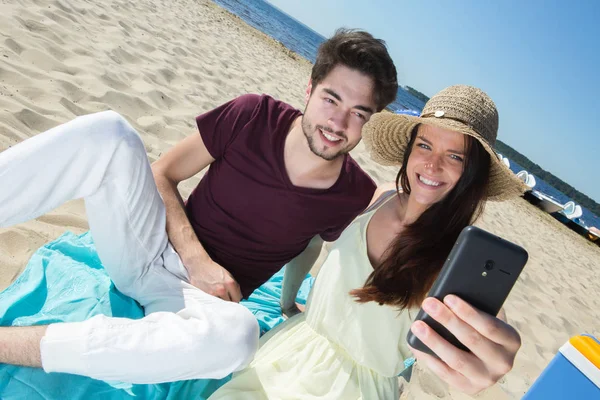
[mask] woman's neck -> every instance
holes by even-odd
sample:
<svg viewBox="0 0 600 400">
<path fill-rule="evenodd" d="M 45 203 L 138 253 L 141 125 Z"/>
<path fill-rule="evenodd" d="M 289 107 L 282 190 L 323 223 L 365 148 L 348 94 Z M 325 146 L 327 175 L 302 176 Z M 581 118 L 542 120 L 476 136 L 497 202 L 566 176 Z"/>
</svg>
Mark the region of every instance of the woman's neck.
<svg viewBox="0 0 600 400">
<path fill-rule="evenodd" d="M 404 193 L 399 193 L 400 201 L 397 210 L 400 221 L 403 226 L 407 226 L 415 222 L 423 213 L 427 208 L 427 206 L 416 202 L 411 196 Z"/>
</svg>

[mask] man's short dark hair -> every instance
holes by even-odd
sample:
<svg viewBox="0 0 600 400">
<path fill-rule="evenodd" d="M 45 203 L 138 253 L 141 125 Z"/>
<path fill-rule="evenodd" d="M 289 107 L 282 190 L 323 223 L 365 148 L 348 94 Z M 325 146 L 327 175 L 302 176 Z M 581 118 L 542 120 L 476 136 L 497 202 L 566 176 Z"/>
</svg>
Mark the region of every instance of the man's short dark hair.
<svg viewBox="0 0 600 400">
<path fill-rule="evenodd" d="M 311 78 L 313 87 L 321 83 L 330 72 L 338 65 L 342 65 L 360 72 L 374 79 L 374 91 L 373 95 L 379 112 L 396 99 L 398 86 L 396 69 L 383 40 L 374 38 L 370 33 L 364 31 L 339 28 L 332 37 L 322 43 L 318 50 L 316 61 L 312 69 Z"/>
</svg>

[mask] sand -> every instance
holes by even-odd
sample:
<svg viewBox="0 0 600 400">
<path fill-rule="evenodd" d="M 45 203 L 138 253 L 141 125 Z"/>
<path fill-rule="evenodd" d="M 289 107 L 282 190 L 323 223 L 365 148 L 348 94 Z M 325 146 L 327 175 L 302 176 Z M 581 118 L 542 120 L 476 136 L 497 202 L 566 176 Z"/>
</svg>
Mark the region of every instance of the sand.
<svg viewBox="0 0 600 400">
<path fill-rule="evenodd" d="M 0 151 L 78 115 L 112 109 L 126 117 L 142 135 L 151 162 L 187 135 L 195 133 L 194 116 L 244 93 L 267 93 L 302 109 L 305 89 L 310 73 L 311 64 L 207 0 L 175 0 L 166 2 L 155 0 L 95 2 L 83 0 L 61 1 L 31 0 L 6 2 L 0 2 Z M 520 398 L 567 339 L 584 331 L 600 337 L 597 322 L 600 318 L 600 279 L 594 279 L 600 264 L 600 249 L 521 199 L 504 204 L 490 203 L 478 225 L 523 246 L 529 251 L 530 261 L 505 305 L 509 321 L 521 332 L 523 343 L 513 370 L 497 385 L 476 397 L 483 399 Z M 78 233 L 88 230 L 82 201 L 74 201 L 36 220 L 0 231 L 0 290 L 6 287 L 20 274 L 34 250 L 68 230 Z M 464 399 L 469 397 L 450 389 L 429 372 L 418 368 L 406 388 L 402 399 Z M 352 155 L 380 183 L 394 180 L 396 169 L 375 165 L 360 144 Z M 180 185 L 183 195 L 187 196 L 200 179 L 202 173 Z"/>
</svg>

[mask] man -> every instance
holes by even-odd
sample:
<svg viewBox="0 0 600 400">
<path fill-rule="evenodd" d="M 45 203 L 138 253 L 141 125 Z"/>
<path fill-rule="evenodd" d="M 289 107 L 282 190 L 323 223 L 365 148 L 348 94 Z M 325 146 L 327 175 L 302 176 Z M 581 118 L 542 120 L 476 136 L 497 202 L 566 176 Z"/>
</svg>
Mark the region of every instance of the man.
<svg viewBox="0 0 600 400">
<path fill-rule="evenodd" d="M 198 378 L 220 378 L 247 365 L 257 348 L 258 328 L 253 315 L 237 303 L 287 263 L 282 304 L 292 314 L 295 294 L 303 277 L 318 255 L 323 240 L 335 240 L 352 219 L 367 206 L 375 190 L 375 185 L 347 153 L 360 142 L 363 123 L 393 100 L 397 91 L 396 70 L 383 42 L 364 32 L 340 30 L 321 46 L 306 93 L 307 104 L 304 113 L 268 96 L 244 95 L 196 118 L 200 134 L 185 138 L 150 168 L 141 139 L 125 120 L 116 113 L 108 112 L 81 117 L 30 139 L 0 154 L 0 228 L 34 218 L 71 199 L 84 197 L 90 228 L 101 260 L 119 291 L 137 300 L 145 309 L 146 316 L 139 320 L 97 316 L 83 322 L 34 327 L 0 328 L 0 363 L 42 367 L 48 372 L 67 372 L 105 380 L 152 383 Z M 498 338 L 514 337 L 512 327 L 491 324 L 477 315 L 467 322 L 448 315 L 448 323 L 493 328 Z M 177 184 L 207 167 L 211 167 L 185 204 L 177 191 Z M 482 361 L 476 365 L 456 363 L 456 368 L 430 364 L 440 374 L 486 365 Z M 515 348 L 505 350 L 506 360 L 514 360 Z M 483 386 L 494 383 L 500 377 L 488 376 Z M 439 338 L 432 339 L 447 347 L 451 345 Z"/>
<path fill-rule="evenodd" d="M 284 265 L 307 249 L 293 266 L 301 264 L 304 272 L 293 274 L 301 279 L 316 257 L 323 239 L 335 240 L 348 223 L 368 205 L 376 186 L 348 154 L 361 139 L 361 128 L 374 112 L 380 111 L 397 96 L 396 70 L 383 42 L 364 32 L 340 31 L 321 46 L 306 93 L 307 105 L 304 113 L 268 96 L 245 95 L 196 118 L 200 134 L 187 137 L 150 168 L 141 140 L 125 120 L 113 111 L 80 117 L 0 153 L 0 187 L 11 189 L 0 192 L 0 226 L 8 226 L 34 218 L 69 200 L 84 197 L 91 231 L 99 256 L 118 290 L 140 302 L 147 316 L 139 320 L 97 316 L 79 323 L 60 323 L 42 327 L 4 328 L 0 331 L 0 362 L 43 367 L 48 372 L 68 372 L 105 380 L 151 383 L 198 378 L 220 378 L 246 365 L 257 347 L 258 327 L 252 314 L 236 302 L 248 295 Z M 176 185 L 210 165 L 209 170 L 184 205 Z"/>
</svg>

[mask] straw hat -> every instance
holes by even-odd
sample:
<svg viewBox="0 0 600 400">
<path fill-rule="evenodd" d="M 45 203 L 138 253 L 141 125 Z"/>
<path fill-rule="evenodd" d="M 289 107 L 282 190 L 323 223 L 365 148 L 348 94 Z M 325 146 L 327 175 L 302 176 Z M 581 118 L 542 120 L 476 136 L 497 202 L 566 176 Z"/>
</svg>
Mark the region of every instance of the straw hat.
<svg viewBox="0 0 600 400">
<path fill-rule="evenodd" d="M 363 128 L 363 140 L 374 161 L 384 165 L 402 165 L 405 150 L 409 142 L 412 131 L 418 125 L 424 123 L 471 136 L 480 142 L 491 157 L 487 198 L 493 201 L 499 201 L 518 196 L 528 189 L 505 164 L 501 162 L 493 147 L 496 141 L 498 126 L 498 113 L 494 103 L 487 94 L 479 89 L 464 85 L 457 85 L 446 88 L 434 96 L 428 101 L 419 117 L 386 113 L 375 114 Z"/>
</svg>

